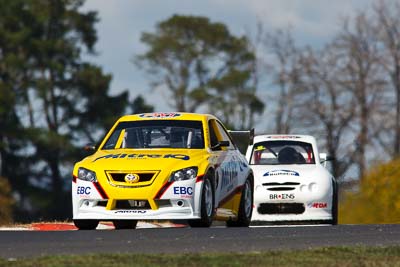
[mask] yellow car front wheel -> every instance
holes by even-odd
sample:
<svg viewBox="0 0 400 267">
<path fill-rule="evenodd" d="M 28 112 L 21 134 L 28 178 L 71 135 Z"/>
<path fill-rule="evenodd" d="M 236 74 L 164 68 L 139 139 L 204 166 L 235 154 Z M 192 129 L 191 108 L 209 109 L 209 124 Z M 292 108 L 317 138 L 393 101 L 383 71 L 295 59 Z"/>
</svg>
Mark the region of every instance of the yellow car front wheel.
<svg viewBox="0 0 400 267">
<path fill-rule="evenodd" d="M 96 229 L 99 223 L 99 221 L 97 220 L 73 220 L 75 226 L 80 230 L 92 230 Z"/>
<path fill-rule="evenodd" d="M 209 172 L 204 178 L 202 190 L 201 203 L 201 219 L 191 220 L 188 222 L 191 227 L 210 227 L 212 223 L 213 219 L 215 215 L 215 208 L 214 210 L 215 202 L 215 193 L 213 181 L 213 175 Z"/>
</svg>

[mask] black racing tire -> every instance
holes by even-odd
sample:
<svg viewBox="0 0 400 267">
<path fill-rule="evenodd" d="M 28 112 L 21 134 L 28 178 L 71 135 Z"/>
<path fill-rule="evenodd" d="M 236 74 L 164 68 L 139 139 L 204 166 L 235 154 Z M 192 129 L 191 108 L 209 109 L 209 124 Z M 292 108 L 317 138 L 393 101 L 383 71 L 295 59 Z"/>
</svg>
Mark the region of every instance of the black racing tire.
<svg viewBox="0 0 400 267">
<path fill-rule="evenodd" d="M 135 229 L 137 225 L 138 220 L 113 220 L 113 224 L 116 230 L 125 229 Z"/>
<path fill-rule="evenodd" d="M 85 220 L 78 219 L 80 220 L 73 220 L 75 226 L 80 230 L 95 230 L 97 227 L 100 221 L 96 220 L 83 219 Z"/>
<path fill-rule="evenodd" d="M 210 227 L 213 221 L 215 214 L 215 192 L 213 176 L 209 171 L 204 177 L 201 198 L 201 205 L 200 209 L 201 217 L 200 219 L 188 220 L 188 224 L 192 227 Z"/>
<path fill-rule="evenodd" d="M 338 223 L 338 192 L 337 185 L 335 181 L 333 181 L 333 188 L 332 205 L 332 219 L 331 224 L 333 225 L 337 225 Z"/>
<path fill-rule="evenodd" d="M 250 224 L 252 215 L 253 205 L 253 183 L 250 177 L 246 180 L 246 181 L 242 188 L 240 203 L 239 208 L 238 216 L 236 221 L 230 220 L 227 221 L 226 224 L 227 227 L 248 227 Z"/>
</svg>

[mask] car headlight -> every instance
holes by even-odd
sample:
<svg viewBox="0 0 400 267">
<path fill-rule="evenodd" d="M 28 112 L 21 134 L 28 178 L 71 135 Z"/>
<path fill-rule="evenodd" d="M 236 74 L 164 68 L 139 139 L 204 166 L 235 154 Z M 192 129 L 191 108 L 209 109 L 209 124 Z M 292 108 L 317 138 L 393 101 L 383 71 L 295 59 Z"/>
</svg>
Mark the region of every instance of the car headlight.
<svg viewBox="0 0 400 267">
<path fill-rule="evenodd" d="M 91 182 L 97 182 L 97 178 L 95 172 L 89 170 L 81 167 L 78 170 L 78 179 L 79 179 Z"/>
<path fill-rule="evenodd" d="M 316 192 L 318 188 L 317 184 L 315 182 L 311 182 L 313 183 L 310 183 L 308 187 L 310 192 Z"/>
<path fill-rule="evenodd" d="M 198 169 L 197 167 L 188 167 L 190 168 L 186 168 L 175 171 L 172 173 L 169 180 L 170 182 L 175 181 L 179 181 L 192 179 L 197 177 L 197 173 Z"/>
</svg>

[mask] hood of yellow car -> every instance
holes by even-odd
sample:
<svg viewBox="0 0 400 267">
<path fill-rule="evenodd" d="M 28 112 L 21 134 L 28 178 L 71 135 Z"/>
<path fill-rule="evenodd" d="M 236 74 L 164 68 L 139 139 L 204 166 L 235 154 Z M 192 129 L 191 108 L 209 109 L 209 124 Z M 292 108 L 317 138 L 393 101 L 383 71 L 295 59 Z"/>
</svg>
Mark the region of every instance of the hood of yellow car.
<svg viewBox="0 0 400 267">
<path fill-rule="evenodd" d="M 149 150 L 141 149 L 115 149 L 113 150 L 101 150 L 81 161 L 79 165 L 94 170 L 156 170 L 177 169 L 191 166 L 195 166 L 207 156 L 204 150 L 192 149 L 153 149 Z"/>
</svg>

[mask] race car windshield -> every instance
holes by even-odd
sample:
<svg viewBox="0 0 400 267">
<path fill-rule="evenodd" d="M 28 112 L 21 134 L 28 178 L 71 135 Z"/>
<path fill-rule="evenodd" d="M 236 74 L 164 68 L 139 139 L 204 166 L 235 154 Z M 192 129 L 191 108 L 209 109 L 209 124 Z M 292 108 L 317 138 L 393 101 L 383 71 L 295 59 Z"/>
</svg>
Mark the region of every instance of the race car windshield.
<svg viewBox="0 0 400 267">
<path fill-rule="evenodd" d="M 120 122 L 105 144 L 102 149 L 117 149 L 124 148 L 128 149 L 155 148 L 176 148 L 199 149 L 204 148 L 204 143 L 202 123 L 201 121 L 169 120 L 146 120 L 144 121 Z"/>
<path fill-rule="evenodd" d="M 249 164 L 256 165 L 268 165 L 291 164 L 315 164 L 315 160 L 312 145 L 308 143 L 296 141 L 267 141 L 254 144 L 251 159 Z"/>
</svg>

